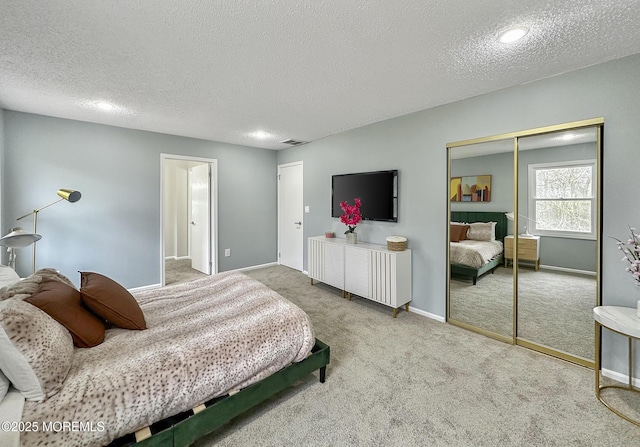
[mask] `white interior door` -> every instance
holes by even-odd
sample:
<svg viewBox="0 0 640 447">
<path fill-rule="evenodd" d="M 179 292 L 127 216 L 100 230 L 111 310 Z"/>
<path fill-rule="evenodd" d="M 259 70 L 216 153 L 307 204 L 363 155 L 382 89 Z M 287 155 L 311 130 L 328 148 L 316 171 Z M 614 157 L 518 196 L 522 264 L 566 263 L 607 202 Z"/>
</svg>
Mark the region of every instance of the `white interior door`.
<svg viewBox="0 0 640 447">
<path fill-rule="evenodd" d="M 191 199 L 190 214 L 190 252 L 192 268 L 207 274 L 211 274 L 210 227 L 210 218 L 211 214 L 210 209 L 211 204 L 210 183 L 210 166 L 208 163 L 196 166 L 190 169 L 190 179 L 189 183 Z"/>
<path fill-rule="evenodd" d="M 304 244 L 303 233 L 303 162 L 297 162 L 278 166 L 278 219 L 279 235 L 278 239 L 279 253 L 279 263 L 297 270 L 302 271 L 303 267 L 303 248 Z"/>
</svg>

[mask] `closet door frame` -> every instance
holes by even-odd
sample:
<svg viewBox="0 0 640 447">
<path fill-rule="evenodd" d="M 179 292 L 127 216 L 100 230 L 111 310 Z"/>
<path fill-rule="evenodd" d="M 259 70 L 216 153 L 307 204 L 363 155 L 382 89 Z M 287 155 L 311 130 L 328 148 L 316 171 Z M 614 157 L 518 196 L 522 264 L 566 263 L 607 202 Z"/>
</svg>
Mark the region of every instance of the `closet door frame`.
<svg viewBox="0 0 640 447">
<path fill-rule="evenodd" d="M 450 143 L 446 145 L 447 153 L 447 220 L 446 224 L 447 232 L 447 267 L 446 271 L 447 321 L 449 323 L 507 343 L 521 346 L 590 368 L 595 368 L 595 359 L 586 359 L 523 339 L 518 336 L 518 238 L 514 237 L 513 282 L 513 309 L 512 336 L 507 336 L 493 332 L 466 322 L 459 321 L 451 317 L 450 282 L 451 269 L 449 261 L 450 221 L 451 211 L 450 190 L 451 168 L 451 149 L 482 143 L 513 139 L 513 210 L 519 210 L 518 196 L 519 188 L 518 174 L 519 170 L 518 157 L 519 150 L 518 145 L 520 138 L 557 132 L 567 130 L 591 127 L 596 128 L 597 178 L 596 219 L 595 217 L 597 238 L 596 251 L 596 294 L 594 307 L 602 304 L 602 286 L 601 282 L 602 258 L 602 170 L 603 136 L 604 118 L 590 119 L 502 134 Z M 515 235 L 519 226 L 518 212 L 514 212 L 513 226 Z"/>
</svg>

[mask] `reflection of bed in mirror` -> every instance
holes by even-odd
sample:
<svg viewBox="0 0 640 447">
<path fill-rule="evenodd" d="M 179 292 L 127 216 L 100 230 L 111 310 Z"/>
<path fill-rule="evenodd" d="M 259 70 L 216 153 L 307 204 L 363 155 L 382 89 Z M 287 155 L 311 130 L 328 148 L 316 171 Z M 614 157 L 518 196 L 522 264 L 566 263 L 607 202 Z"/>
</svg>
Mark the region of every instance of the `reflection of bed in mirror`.
<svg viewBox="0 0 640 447">
<path fill-rule="evenodd" d="M 489 271 L 493 272 L 503 261 L 503 250 L 504 238 L 507 234 L 507 219 L 504 212 L 451 211 L 451 222 L 471 223 L 490 222 L 496 222 L 495 229 L 495 241 L 464 240 L 457 242 L 450 242 L 450 270 L 452 276 L 471 278 L 475 286 L 478 278 Z"/>
</svg>

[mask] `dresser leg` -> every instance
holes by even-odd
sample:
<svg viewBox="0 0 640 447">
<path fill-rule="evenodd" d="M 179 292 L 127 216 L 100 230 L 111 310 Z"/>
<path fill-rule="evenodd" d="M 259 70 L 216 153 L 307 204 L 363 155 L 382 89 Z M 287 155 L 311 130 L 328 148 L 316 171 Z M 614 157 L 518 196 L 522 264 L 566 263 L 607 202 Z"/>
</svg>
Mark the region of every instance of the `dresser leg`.
<svg viewBox="0 0 640 447">
<path fill-rule="evenodd" d="M 393 308 L 393 318 L 397 318 L 397 308 Z"/>
<path fill-rule="evenodd" d="M 405 311 L 408 312 L 409 312 L 409 305 L 407 302 L 405 305 Z"/>
</svg>

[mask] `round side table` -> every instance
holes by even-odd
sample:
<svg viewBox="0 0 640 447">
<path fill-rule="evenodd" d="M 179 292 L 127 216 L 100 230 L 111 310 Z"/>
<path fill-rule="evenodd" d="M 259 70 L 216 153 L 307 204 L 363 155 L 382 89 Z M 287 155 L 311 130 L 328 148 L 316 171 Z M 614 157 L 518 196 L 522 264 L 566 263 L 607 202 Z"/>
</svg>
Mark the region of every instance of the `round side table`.
<svg viewBox="0 0 640 447">
<path fill-rule="evenodd" d="M 640 339 L 640 319 L 637 315 L 636 308 L 613 306 L 599 306 L 594 308 L 593 312 L 595 323 L 595 389 L 596 397 L 608 408 L 617 415 L 634 424 L 640 426 L 640 422 L 626 415 L 614 408 L 602 398 L 601 391 L 608 388 L 616 388 L 640 393 L 640 390 L 634 387 L 632 381 L 633 358 L 632 343 L 634 339 Z M 601 356 L 602 326 L 628 338 L 628 385 L 610 385 L 600 386 L 601 370 Z"/>
</svg>

